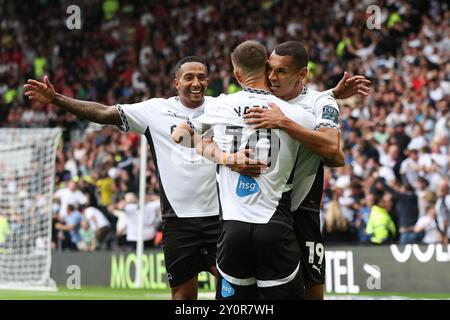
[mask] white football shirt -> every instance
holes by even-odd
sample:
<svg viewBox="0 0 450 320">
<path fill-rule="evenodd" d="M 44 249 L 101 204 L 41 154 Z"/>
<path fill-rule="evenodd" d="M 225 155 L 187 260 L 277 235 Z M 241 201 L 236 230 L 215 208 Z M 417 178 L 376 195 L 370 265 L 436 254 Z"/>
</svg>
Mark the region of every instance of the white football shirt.
<svg viewBox="0 0 450 320">
<path fill-rule="evenodd" d="M 293 189 L 291 197 L 291 210 L 294 211 L 300 208 L 318 211 L 320 207 L 320 203 L 323 186 L 323 176 L 322 157 L 301 145 L 293 179 Z M 320 92 L 311 89 L 304 86 L 302 93 L 288 103 L 299 106 L 303 109 L 312 113 L 316 119 L 315 131 L 321 128 L 333 128 L 339 130 L 338 118 L 339 116 L 339 107 L 334 98 L 330 95 L 331 91 Z M 304 204 L 303 202 L 308 195 L 310 195 Z"/>
<path fill-rule="evenodd" d="M 244 88 L 244 90 L 234 94 L 221 96 L 206 105 L 204 109 L 189 118 L 189 124 L 195 132 L 201 134 L 212 128 L 214 139 L 220 149 L 228 153 L 233 153 L 243 149 L 253 149 L 256 154 L 255 158 L 270 164 L 268 171 L 255 178 L 242 175 L 227 167 L 221 166 L 219 176 L 219 187 L 222 210 L 222 219 L 227 220 L 236 220 L 251 223 L 267 223 L 271 220 L 277 220 L 275 214 L 279 212 L 282 217 L 285 211 L 290 212 L 289 207 L 290 201 L 288 192 L 292 189 L 290 181 L 296 161 L 300 144 L 283 131 L 266 129 L 255 130 L 245 123 L 243 117 L 250 107 L 269 108 L 267 103 L 272 102 L 277 104 L 285 115 L 307 128 L 312 129 L 316 126 L 315 117 L 310 113 L 279 99 L 267 91 L 248 88 Z"/>
<path fill-rule="evenodd" d="M 160 181 L 162 218 L 173 217 L 202 217 L 219 215 L 219 206 L 216 183 L 216 165 L 196 153 L 195 149 L 187 148 L 175 143 L 171 138 L 172 131 L 181 123 L 187 120 L 190 115 L 203 109 L 203 105 L 194 109 L 185 107 L 180 101 L 178 97 L 172 97 L 168 99 L 156 98 L 134 104 L 116 105 L 121 117 L 123 125 L 119 128 L 123 131 L 131 131 L 145 135 L 150 145 Z M 210 97 L 205 97 L 205 103 L 215 99 Z"/>
</svg>

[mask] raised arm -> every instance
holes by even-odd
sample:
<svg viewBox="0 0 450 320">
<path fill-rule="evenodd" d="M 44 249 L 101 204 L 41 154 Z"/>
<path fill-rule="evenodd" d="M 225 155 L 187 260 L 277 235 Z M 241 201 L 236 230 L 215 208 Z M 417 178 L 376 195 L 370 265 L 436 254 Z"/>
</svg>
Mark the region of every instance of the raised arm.
<svg viewBox="0 0 450 320">
<path fill-rule="evenodd" d="M 348 72 L 345 72 L 343 77 L 337 85 L 333 89 L 329 89 L 327 93 L 331 93 L 337 99 L 345 99 L 357 94 L 364 96 L 368 96 L 370 89 L 369 85 L 371 84 L 371 81 L 365 78 L 364 76 L 356 75 L 352 77 L 349 76 Z"/>
<path fill-rule="evenodd" d="M 31 79 L 23 86 L 26 90 L 25 95 L 31 100 L 46 104 L 52 103 L 65 110 L 81 118 L 101 124 L 121 125 L 122 123 L 118 110 L 113 106 L 109 106 L 94 102 L 78 100 L 56 93 L 55 89 L 46 76 L 44 78 L 44 83 Z"/>
</svg>

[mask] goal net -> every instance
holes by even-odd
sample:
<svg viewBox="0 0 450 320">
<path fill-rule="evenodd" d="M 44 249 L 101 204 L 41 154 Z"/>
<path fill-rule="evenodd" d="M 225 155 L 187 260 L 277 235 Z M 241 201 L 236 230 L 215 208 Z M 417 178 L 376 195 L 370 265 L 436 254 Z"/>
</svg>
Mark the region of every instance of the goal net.
<svg viewBox="0 0 450 320">
<path fill-rule="evenodd" d="M 52 204 L 54 184 L 56 148 L 61 134 L 61 129 L 38 128 L 28 129 L 10 129 L 0 128 L 0 289 L 56 290 L 56 283 L 50 278 L 51 255 Z"/>
</svg>

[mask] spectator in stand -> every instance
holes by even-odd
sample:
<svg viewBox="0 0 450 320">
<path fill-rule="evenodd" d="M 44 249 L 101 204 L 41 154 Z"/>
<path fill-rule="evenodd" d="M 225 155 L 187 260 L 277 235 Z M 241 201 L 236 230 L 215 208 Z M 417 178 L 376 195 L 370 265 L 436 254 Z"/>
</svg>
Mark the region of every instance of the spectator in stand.
<svg viewBox="0 0 450 320">
<path fill-rule="evenodd" d="M 450 237 L 450 230 L 449 226 L 450 216 L 450 201 L 449 182 L 448 178 L 442 178 L 438 186 L 438 197 L 435 206 L 435 210 L 437 214 L 437 218 L 440 223 L 438 225 L 440 228 L 440 230 L 443 234 L 443 242 L 447 244 Z"/>
<path fill-rule="evenodd" d="M 416 239 L 421 242 L 425 244 L 429 244 L 442 243 L 444 235 L 439 228 L 435 208 L 432 206 L 428 206 L 426 209 L 426 215 L 420 217 L 416 224 L 414 228 L 414 232 L 416 233 Z"/>
<path fill-rule="evenodd" d="M 369 192 L 367 192 L 364 199 L 361 203 L 362 205 L 358 213 L 355 224 L 356 227 L 358 232 L 358 236 L 359 242 L 364 243 L 369 243 L 370 239 L 370 236 L 366 233 L 366 229 L 370 214 L 372 208 L 374 204 L 374 194 Z"/>
<path fill-rule="evenodd" d="M 61 232 L 62 232 L 61 240 L 63 241 L 62 245 L 62 249 L 78 250 L 78 245 L 81 240 L 80 234 L 79 233 L 82 217 L 80 213 L 74 206 L 69 204 L 66 210 L 67 214 L 64 219 L 63 223 L 60 222 L 55 224 L 55 228 Z"/>
<path fill-rule="evenodd" d="M 406 184 L 406 183 L 412 186 L 417 186 L 420 171 L 420 166 L 418 162 L 418 149 L 411 148 L 406 151 L 407 159 L 403 160 L 400 166 L 400 171 L 399 171 L 401 178 L 402 183 Z"/>
<path fill-rule="evenodd" d="M 116 191 L 116 186 L 114 180 L 109 176 L 107 170 L 103 168 L 100 172 L 99 177 L 96 182 L 97 187 L 98 187 L 100 199 L 100 205 L 104 207 L 106 207 L 110 204 L 112 203 L 113 198 Z"/>
<path fill-rule="evenodd" d="M 395 212 L 396 216 L 397 226 L 400 237 L 399 242 L 402 245 L 410 243 L 415 243 L 416 241 L 414 230 L 419 214 L 418 199 L 413 187 L 408 184 L 401 185 L 398 191 L 387 185 L 383 178 L 378 179 L 379 189 L 384 190 L 391 194 L 395 203 L 393 212 Z"/>
<path fill-rule="evenodd" d="M 97 187 L 95 186 L 93 178 L 89 175 L 83 175 L 80 180 L 78 176 L 74 177 L 74 181 L 78 183 L 80 191 L 85 195 L 87 199 L 87 203 L 95 207 L 99 207 L 99 205 Z"/>
<path fill-rule="evenodd" d="M 378 144 L 382 144 L 386 143 L 389 138 L 389 134 L 386 129 L 386 124 L 383 120 L 382 122 L 378 123 L 376 128 L 377 128 L 374 132 L 374 133 L 373 137 Z"/>
<path fill-rule="evenodd" d="M 447 98 L 440 101 L 436 104 L 438 111 L 436 115 L 436 124 L 434 130 L 434 142 L 438 142 L 445 138 L 450 138 L 450 109 L 448 100 L 449 92 L 447 92 Z M 447 78 L 447 82 L 449 81 Z M 448 73 L 447 76 L 448 79 Z"/>
<path fill-rule="evenodd" d="M 389 211 L 392 210 L 392 196 L 388 193 L 382 193 L 380 192 L 374 195 L 374 205 L 372 206 L 368 222 L 366 228 L 366 233 L 371 236 L 370 241 L 374 244 L 384 244 L 392 242 L 395 238 L 396 230 L 394 222 L 391 217 Z"/>
<path fill-rule="evenodd" d="M 417 181 L 416 192 L 418 197 L 419 217 L 425 215 L 426 213 L 426 208 L 427 204 L 426 195 L 428 191 L 429 184 L 427 180 L 423 177 L 420 176 Z"/>
<path fill-rule="evenodd" d="M 70 204 L 74 208 L 75 208 L 86 203 L 88 199 L 86 197 L 78 188 L 78 183 L 73 180 L 70 180 L 66 188 L 58 189 L 55 194 L 55 198 L 59 199 L 60 205 L 59 218 L 63 221 L 67 214 L 67 209 Z"/>
<path fill-rule="evenodd" d="M 162 223 L 161 211 L 160 200 L 159 195 L 151 194 L 147 197 L 147 201 L 145 205 L 144 228 L 147 234 L 148 238 L 152 239 L 154 247 L 160 245 L 157 241 L 162 239 L 157 239 L 158 231 L 161 231 Z"/>
<path fill-rule="evenodd" d="M 95 231 L 90 227 L 89 223 L 86 219 L 82 219 L 80 227 L 80 236 L 81 240 L 78 245 L 79 250 L 87 252 L 88 251 L 94 251 L 97 249 L 97 245 Z"/>
<path fill-rule="evenodd" d="M 125 196 L 125 205 L 123 209 L 128 217 L 128 224 L 126 236 L 127 241 L 131 249 L 135 250 L 138 238 L 138 222 L 139 214 L 138 199 L 134 193 L 127 193 Z M 159 221 L 159 203 L 153 201 L 146 204 L 144 212 L 144 228 L 143 232 L 144 246 L 145 249 L 154 248 L 154 240 L 157 232 L 157 228 Z"/>
<path fill-rule="evenodd" d="M 89 222 L 90 228 L 94 231 L 97 241 L 97 246 L 101 249 L 106 249 L 110 250 L 112 248 L 113 238 L 113 232 L 111 228 L 111 224 L 102 212 L 98 209 L 88 204 L 86 204 L 80 209 L 85 218 Z"/>
<path fill-rule="evenodd" d="M 400 155 L 402 155 L 407 148 L 411 140 L 411 138 L 407 135 L 405 131 L 406 123 L 404 122 L 399 122 L 394 128 L 394 133 L 393 137 L 395 141 L 395 147 L 396 145 L 395 151 L 389 152 L 391 153 L 392 161 L 398 160 Z"/>
<path fill-rule="evenodd" d="M 353 241 L 350 231 L 350 225 L 348 221 L 342 212 L 336 198 L 328 204 L 328 206 L 323 227 L 323 239 L 325 243 L 333 243 L 342 242 L 347 243 Z"/>
<path fill-rule="evenodd" d="M 108 206 L 108 211 L 117 218 L 117 222 L 115 228 L 115 232 L 116 246 L 120 249 L 125 249 L 127 246 L 127 241 L 126 237 L 128 226 L 128 218 L 127 214 L 123 211 L 125 204 L 125 195 L 116 203 Z"/>
<path fill-rule="evenodd" d="M 414 127 L 412 134 L 412 138 L 408 145 L 407 149 L 410 150 L 420 150 L 424 147 L 429 143 L 426 139 L 424 135 L 424 130 L 421 124 L 415 124 Z"/>
</svg>

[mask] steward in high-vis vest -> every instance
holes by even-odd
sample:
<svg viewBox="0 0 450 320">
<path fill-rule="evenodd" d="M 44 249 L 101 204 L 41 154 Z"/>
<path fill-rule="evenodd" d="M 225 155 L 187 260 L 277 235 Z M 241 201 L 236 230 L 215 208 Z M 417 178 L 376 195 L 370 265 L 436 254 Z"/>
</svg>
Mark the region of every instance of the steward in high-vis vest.
<svg viewBox="0 0 450 320">
<path fill-rule="evenodd" d="M 392 209 L 392 196 L 387 193 L 376 196 L 376 205 L 372 206 L 368 222 L 366 228 L 366 233 L 371 236 L 370 241 L 376 244 L 383 244 L 388 242 L 394 239 L 396 232 L 396 228 L 394 222 L 391 217 L 388 211 Z"/>
</svg>

